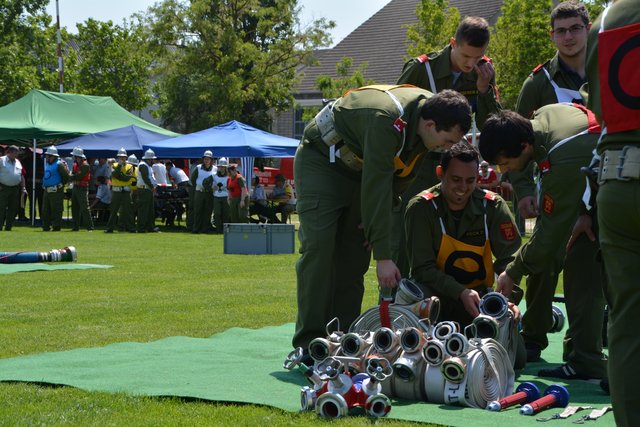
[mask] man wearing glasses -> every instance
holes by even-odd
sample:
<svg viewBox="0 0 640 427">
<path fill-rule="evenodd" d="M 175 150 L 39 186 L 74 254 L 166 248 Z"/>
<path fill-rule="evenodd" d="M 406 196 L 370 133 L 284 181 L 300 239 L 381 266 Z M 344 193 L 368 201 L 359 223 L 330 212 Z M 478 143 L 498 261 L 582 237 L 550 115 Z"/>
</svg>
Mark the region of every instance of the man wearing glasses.
<svg viewBox="0 0 640 427">
<path fill-rule="evenodd" d="M 588 12 L 584 4 L 573 1 L 569 1 L 558 4 L 551 13 L 551 39 L 557 49 L 556 55 L 545 63 L 537 66 L 524 82 L 517 101 L 516 111 L 526 118 L 530 118 L 535 110 L 545 105 L 560 102 L 574 102 L 583 103 L 579 90 L 586 81 L 586 73 L 585 68 L 587 35 L 591 25 Z"/>
</svg>

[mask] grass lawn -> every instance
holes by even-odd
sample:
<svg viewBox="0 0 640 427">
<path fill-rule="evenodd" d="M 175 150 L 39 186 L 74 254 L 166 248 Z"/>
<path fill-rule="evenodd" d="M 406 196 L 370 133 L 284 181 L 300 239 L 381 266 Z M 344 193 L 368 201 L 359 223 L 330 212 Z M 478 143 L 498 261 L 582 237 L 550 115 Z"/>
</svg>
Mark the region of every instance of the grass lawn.
<svg viewBox="0 0 640 427">
<path fill-rule="evenodd" d="M 101 346 L 116 342 L 134 341 L 145 342 L 172 336 L 208 337 L 234 326 L 254 328 L 293 322 L 296 314 L 294 265 L 298 254 L 252 256 L 223 254 L 223 237 L 219 235 L 197 235 L 171 231 L 155 234 L 104 233 L 100 231 L 45 233 L 38 228 L 15 226 L 13 232 L 0 232 L 0 251 L 42 251 L 73 245 L 78 249 L 78 263 L 113 264 L 111 269 L 74 270 L 20 273 L 0 276 L 0 357 L 5 358 L 35 353 Z M 327 425 L 313 413 L 290 413 L 267 407 L 216 403 L 170 398 L 157 398 L 89 392 L 67 387 L 54 387 L 17 383 L 0 383 L 0 426 L 67 425 Z M 364 417 L 352 417 L 336 421 L 334 425 L 409 425 L 405 422 L 388 420 L 372 421 Z M 378 299 L 374 268 L 366 276 L 365 308 L 374 305 Z"/>
<path fill-rule="evenodd" d="M 158 234 L 105 233 L 101 231 L 44 233 L 37 228 L 15 226 L 12 232 L 0 232 L 0 251 L 42 251 L 73 245 L 78 249 L 78 263 L 113 264 L 111 269 L 76 270 L 20 273 L 0 276 L 0 357 L 5 358 L 43 352 L 102 346 L 115 342 L 134 341 L 144 342 L 172 336 L 208 337 L 234 326 L 254 328 L 293 322 L 296 314 L 294 265 L 298 255 L 223 255 L 223 237 L 219 235 L 194 235 L 182 232 L 165 232 Z M 88 392 L 68 387 L 53 387 L 28 384 L 0 383 L 0 426 L 67 425 L 176 425 L 327 425 L 313 413 L 290 413 L 267 407 L 132 396 L 128 395 Z M 364 307 L 374 305 L 377 297 L 374 270 L 366 276 L 367 288 Z M 363 417 L 352 417 L 340 420 L 332 425 L 367 426 L 378 423 Z M 382 420 L 380 424 L 392 426 L 407 425 L 405 421 Z"/>
</svg>

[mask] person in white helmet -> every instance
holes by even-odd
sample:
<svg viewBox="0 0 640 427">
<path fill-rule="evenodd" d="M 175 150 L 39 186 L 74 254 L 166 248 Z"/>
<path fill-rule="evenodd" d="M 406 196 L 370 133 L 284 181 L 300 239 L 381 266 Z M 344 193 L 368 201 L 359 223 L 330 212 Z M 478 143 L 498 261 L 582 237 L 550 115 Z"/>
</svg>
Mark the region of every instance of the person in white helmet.
<svg viewBox="0 0 640 427">
<path fill-rule="evenodd" d="M 43 184 L 44 192 L 42 217 L 43 225 L 43 231 L 60 231 L 62 223 L 62 219 L 64 195 L 64 186 L 69 180 L 69 173 L 68 168 L 65 162 L 59 158 L 58 151 L 54 146 L 49 146 L 44 154 L 46 159 L 44 169 Z"/>
<path fill-rule="evenodd" d="M 126 230 L 130 232 L 135 232 L 133 221 L 131 190 L 130 184 L 135 178 L 135 167 L 127 162 L 128 157 L 125 149 L 121 148 L 117 154 L 117 162 L 113 164 L 111 177 L 112 187 L 112 196 L 110 217 L 105 232 L 112 233 L 117 224 L 121 230 Z"/>
<path fill-rule="evenodd" d="M 216 168 L 213 164 L 213 152 L 207 149 L 203 154 L 202 163 L 196 166 L 192 172 L 190 180 L 193 188 L 195 188 L 193 202 L 193 221 L 191 225 L 191 229 L 193 234 L 206 233 L 212 231 L 211 219 L 213 210 L 213 192 L 214 176 L 216 172 Z"/>
<path fill-rule="evenodd" d="M 141 161 L 138 166 L 137 174 L 138 200 L 137 233 L 154 232 L 160 232 L 159 228 L 155 226 L 155 203 L 154 196 L 158 185 L 154 175 L 152 167 L 153 161 L 156 157 L 153 150 L 148 149 L 143 156 Z"/>
<path fill-rule="evenodd" d="M 85 225 L 88 231 L 93 231 L 93 223 L 89 208 L 88 195 L 89 186 L 91 179 L 90 166 L 87 161 L 82 148 L 80 147 L 74 147 L 72 154 L 74 160 L 71 178 L 73 185 L 71 198 L 72 204 L 72 231 L 79 231 L 80 225 Z"/>
<path fill-rule="evenodd" d="M 228 176 L 228 169 L 229 163 L 227 158 L 223 157 L 217 161 L 217 173 L 213 176 L 214 182 L 214 198 L 213 211 L 215 227 L 215 231 L 218 235 L 223 233 L 223 228 L 225 223 L 229 222 L 230 214 L 231 213 L 228 201 L 228 196 L 229 194 L 227 186 Z"/>
</svg>

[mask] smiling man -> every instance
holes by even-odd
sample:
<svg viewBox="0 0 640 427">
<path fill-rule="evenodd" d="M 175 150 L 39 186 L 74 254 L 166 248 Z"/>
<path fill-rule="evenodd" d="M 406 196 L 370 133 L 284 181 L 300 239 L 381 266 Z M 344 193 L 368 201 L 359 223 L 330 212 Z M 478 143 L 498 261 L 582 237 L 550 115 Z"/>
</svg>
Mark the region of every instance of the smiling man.
<svg viewBox="0 0 640 427">
<path fill-rule="evenodd" d="M 469 324 L 479 313 L 478 306 L 481 296 L 490 291 L 494 281 L 494 273 L 500 274 L 513 259 L 522 242 L 508 206 L 499 195 L 477 187 L 477 175 L 479 156 L 476 148 L 464 141 L 453 146 L 449 152 L 444 153 L 436 172 L 442 183 L 420 193 L 410 200 L 405 216 L 405 227 L 412 279 L 421 287 L 426 296 L 437 296 L 441 302 L 440 315 L 442 320 L 456 320 L 463 326 Z"/>
<path fill-rule="evenodd" d="M 306 128 L 294 162 L 295 187 L 298 195 L 297 206 L 300 223 L 300 257 L 297 263 L 298 314 L 293 346 L 306 348 L 312 339 L 326 335 L 325 329 L 328 322 L 337 316 L 343 331 L 347 329 L 360 313 L 364 287 L 364 275 L 368 270 L 372 250 L 376 265 L 377 282 L 380 287 L 393 288 L 402 276 L 392 259 L 392 211 L 399 206 L 398 196 L 413 178 L 416 161 L 427 151 L 437 148 L 447 149 L 460 140 L 470 127 L 471 109 L 465 97 L 454 91 L 444 91 L 435 95 L 419 88 L 407 86 L 369 86 L 351 91 L 321 110 Z"/>
</svg>

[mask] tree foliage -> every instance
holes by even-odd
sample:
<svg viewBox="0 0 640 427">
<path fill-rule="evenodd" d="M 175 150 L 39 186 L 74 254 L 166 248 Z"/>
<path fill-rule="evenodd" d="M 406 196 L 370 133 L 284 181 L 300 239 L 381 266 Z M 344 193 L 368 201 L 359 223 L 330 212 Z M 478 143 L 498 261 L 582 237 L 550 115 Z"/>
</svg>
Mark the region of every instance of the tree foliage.
<svg viewBox="0 0 640 427">
<path fill-rule="evenodd" d="M 415 11 L 418 18 L 418 23 L 407 26 L 407 37 L 408 43 L 407 52 L 410 57 L 415 57 L 425 53 L 441 49 L 449 43 L 450 38 L 454 35 L 460 20 L 460 15 L 459 10 L 455 7 L 451 7 L 448 0 L 422 0 Z"/>
<path fill-rule="evenodd" d="M 271 123 L 271 112 L 284 110 L 292 106 L 294 86 L 297 81 L 297 67 L 313 63 L 313 49 L 328 45 L 330 40 L 326 31 L 335 25 L 323 19 L 315 21 L 307 28 L 300 28 L 297 0 L 193 0 L 189 4 L 176 0 L 167 0 L 150 9 L 146 17 L 146 25 L 149 29 L 149 36 L 157 51 L 159 60 L 157 89 L 159 100 L 159 112 L 165 123 L 170 123 L 182 132 L 192 132 L 233 119 L 239 120 L 260 128 L 268 129 Z"/>
<path fill-rule="evenodd" d="M 77 25 L 78 33 L 72 38 L 78 49 L 69 48 L 67 54 L 65 81 L 65 91 L 89 95 L 110 96 L 123 107 L 129 110 L 142 110 L 152 102 L 151 89 L 151 66 L 153 59 L 150 51 L 146 48 L 142 30 L 139 26 L 123 25 L 114 25 L 111 21 L 103 22 L 89 19 L 83 23 Z"/>
</svg>

